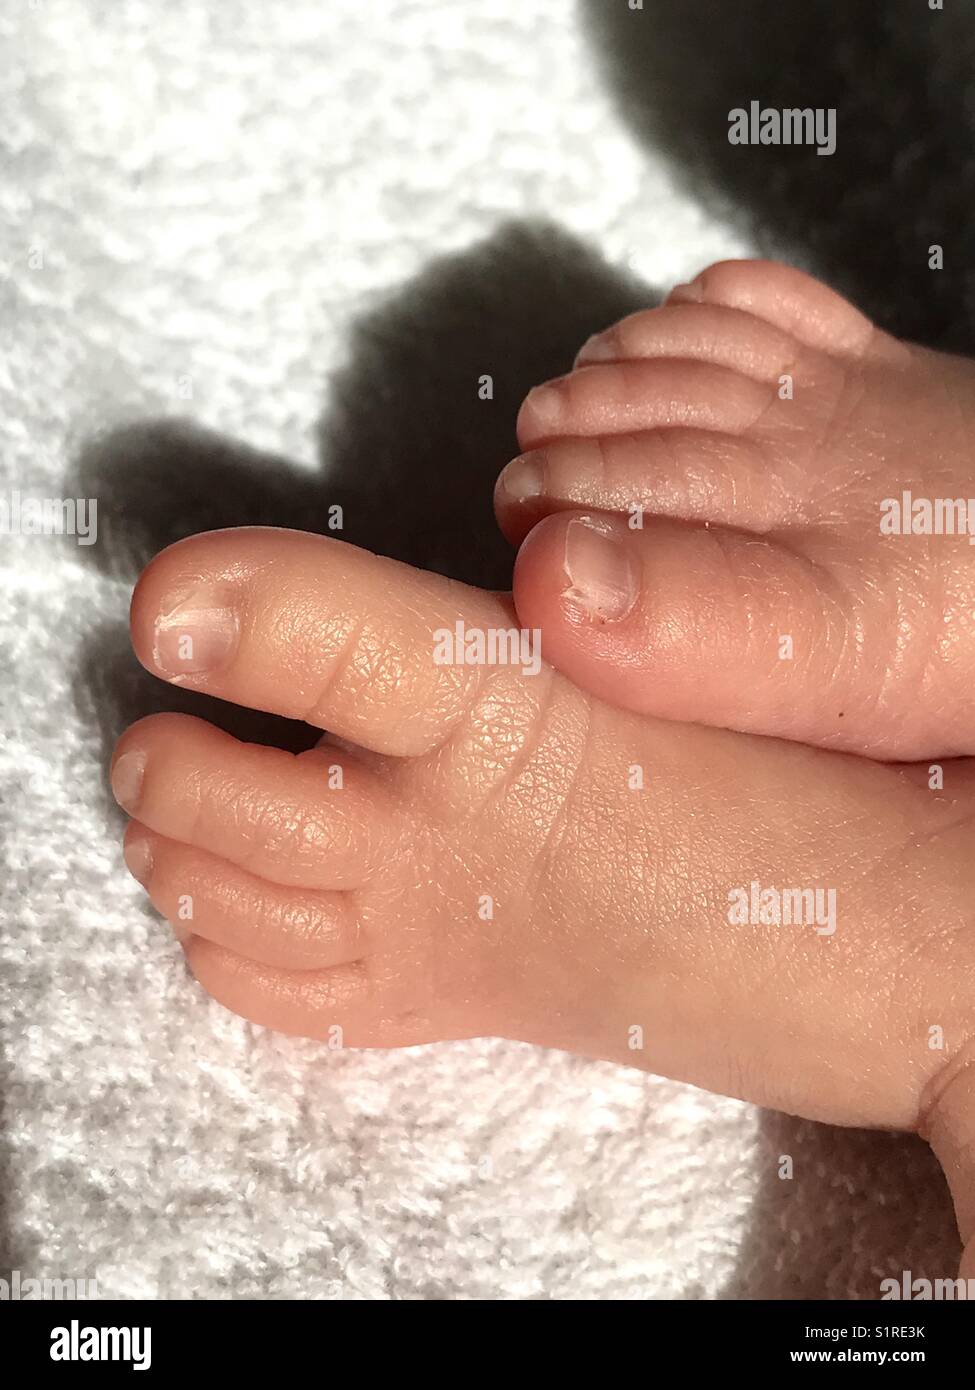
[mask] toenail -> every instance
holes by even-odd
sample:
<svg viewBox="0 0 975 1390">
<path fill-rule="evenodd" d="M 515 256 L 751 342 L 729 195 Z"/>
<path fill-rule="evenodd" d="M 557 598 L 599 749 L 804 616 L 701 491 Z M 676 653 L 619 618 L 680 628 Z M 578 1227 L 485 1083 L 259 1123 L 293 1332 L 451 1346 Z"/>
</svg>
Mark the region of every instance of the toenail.
<svg viewBox="0 0 975 1390">
<path fill-rule="evenodd" d="M 531 389 L 525 402 L 530 404 L 536 421 L 544 426 L 551 427 L 556 425 L 562 416 L 562 397 L 558 389 L 552 385 L 545 385 Z"/>
<path fill-rule="evenodd" d="M 537 497 L 543 493 L 543 469 L 540 453 L 528 453 L 517 457 L 507 464 L 501 475 L 501 486 L 505 493 L 515 500 L 524 501 Z"/>
<path fill-rule="evenodd" d="M 153 656 L 157 669 L 170 678 L 214 670 L 224 665 L 236 647 L 239 633 L 238 613 L 227 601 L 227 592 L 208 585 L 202 585 L 161 611 L 155 622 Z"/>
<path fill-rule="evenodd" d="M 125 809 L 131 812 L 137 807 L 140 800 L 145 771 L 146 759 L 144 752 L 133 750 L 123 754 L 115 763 L 111 772 L 111 787 L 117 802 Z"/>
<path fill-rule="evenodd" d="M 615 336 L 611 331 L 594 334 L 588 339 L 579 352 L 575 362 L 580 365 L 598 362 L 607 362 L 616 360 L 619 354 L 618 347 Z"/>
<path fill-rule="evenodd" d="M 127 838 L 124 846 L 123 853 L 124 860 L 129 871 L 132 875 L 142 886 L 146 886 L 151 873 L 152 865 L 152 853 L 148 837 L 143 832 L 131 832 Z"/>
<path fill-rule="evenodd" d="M 581 611 L 590 621 L 599 623 L 622 620 L 633 609 L 638 593 L 637 573 L 633 559 L 623 540 L 610 524 L 593 517 L 580 517 L 572 520 L 566 529 L 564 569 L 570 585 L 562 594 L 563 605 L 575 613 Z"/>
</svg>

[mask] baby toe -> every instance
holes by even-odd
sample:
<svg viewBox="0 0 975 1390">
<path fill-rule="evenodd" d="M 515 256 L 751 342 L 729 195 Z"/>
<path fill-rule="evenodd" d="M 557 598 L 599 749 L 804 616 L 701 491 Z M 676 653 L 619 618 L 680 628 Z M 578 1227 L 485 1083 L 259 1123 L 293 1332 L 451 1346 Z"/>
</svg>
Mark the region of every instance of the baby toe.
<svg viewBox="0 0 975 1390">
<path fill-rule="evenodd" d="M 727 260 L 710 265 L 689 283 L 677 286 L 668 297 L 668 304 L 708 304 L 746 311 L 810 347 L 859 357 L 870 351 L 883 351 L 888 340 L 876 330 L 870 320 L 839 294 L 808 274 L 777 262 L 761 260 Z"/>
<path fill-rule="evenodd" d="M 202 936 L 193 936 L 184 946 L 187 962 L 198 982 L 215 1001 L 251 1022 L 285 1034 L 324 1041 L 333 1051 L 345 1048 L 391 1048 L 417 1045 L 468 1034 L 460 1030 L 447 1031 L 437 1016 L 412 1002 L 416 992 L 409 972 L 401 978 L 397 966 L 378 966 L 364 959 L 328 969 L 308 970 L 283 969 L 242 955 Z"/>
</svg>

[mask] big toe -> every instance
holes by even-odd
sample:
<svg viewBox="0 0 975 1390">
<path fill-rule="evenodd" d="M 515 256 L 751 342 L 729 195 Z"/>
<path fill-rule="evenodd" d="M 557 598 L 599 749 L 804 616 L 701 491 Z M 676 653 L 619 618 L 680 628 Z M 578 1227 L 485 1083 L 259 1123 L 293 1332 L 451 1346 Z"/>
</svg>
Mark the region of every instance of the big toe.
<svg viewBox="0 0 975 1390">
<path fill-rule="evenodd" d="M 444 742 L 472 705 L 482 674 L 477 666 L 441 660 L 440 648 L 459 623 L 489 627 L 510 622 L 510 611 L 494 596 L 337 541 L 300 532 L 249 528 L 201 534 L 175 544 L 156 557 L 143 573 L 133 597 L 131 623 L 134 647 L 142 663 L 159 677 L 241 705 L 305 721 L 374 752 L 404 757 L 426 754 Z"/>
<path fill-rule="evenodd" d="M 917 701 L 931 667 L 931 611 L 923 593 L 891 592 L 889 586 L 860 575 L 855 589 L 842 583 L 828 560 L 777 537 L 652 517 L 636 530 L 615 514 L 558 512 L 543 519 L 523 544 L 516 563 L 514 593 L 519 621 L 541 631 L 544 658 L 590 694 L 644 714 L 775 736 L 880 758 L 911 759 L 971 752 L 947 704 Z"/>
</svg>

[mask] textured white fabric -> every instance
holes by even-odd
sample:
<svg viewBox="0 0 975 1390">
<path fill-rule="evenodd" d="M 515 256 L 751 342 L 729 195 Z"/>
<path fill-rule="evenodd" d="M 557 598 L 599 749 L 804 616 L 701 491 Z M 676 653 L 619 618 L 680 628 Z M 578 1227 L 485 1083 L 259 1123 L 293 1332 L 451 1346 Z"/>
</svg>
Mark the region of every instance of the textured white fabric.
<svg viewBox="0 0 975 1390">
<path fill-rule="evenodd" d="M 573 6 L 548 0 L 291 0 L 263 5 L 176 0 L 21 0 L 0 12 L 3 177 L 0 181 L 0 457 L 3 489 L 61 496 L 83 478 L 100 478 L 98 546 L 33 537 L 0 538 L 0 679 L 3 683 L 2 782 L 2 1262 L 33 1276 L 96 1276 L 105 1297 L 539 1298 L 874 1296 L 885 1273 L 949 1273 L 958 1253 L 945 1187 L 925 1148 L 911 1139 L 834 1132 L 610 1066 L 496 1041 L 441 1046 L 394 1054 L 338 1054 L 255 1030 L 208 1001 L 186 974 L 178 948 L 124 871 L 103 766 L 111 738 L 144 689 L 119 644 L 132 575 L 128 533 L 178 508 L 225 448 L 219 495 L 187 502 L 192 522 L 236 520 L 234 469 L 251 461 L 288 512 L 334 467 L 376 468 L 376 512 L 411 513 L 403 460 L 466 447 L 467 429 L 438 434 L 443 393 L 475 387 L 477 369 L 505 376 L 504 345 L 528 367 L 536 330 L 520 294 L 548 271 L 570 301 L 583 279 L 609 310 L 749 246 L 680 190 L 670 165 L 636 141 L 616 111 Z M 439 505 L 470 484 L 462 471 L 428 487 L 414 520 L 438 564 Z M 160 442 L 139 423 L 173 415 L 194 420 L 210 444 Z M 381 422 L 387 409 L 414 423 L 413 455 L 400 455 Z M 449 350 L 464 340 L 472 373 L 458 386 Z M 160 473 L 143 497 L 133 474 L 156 459 Z M 430 350 L 425 305 L 443 309 Z M 781 1153 L 794 1155 L 795 1179 L 778 1179 Z"/>
</svg>

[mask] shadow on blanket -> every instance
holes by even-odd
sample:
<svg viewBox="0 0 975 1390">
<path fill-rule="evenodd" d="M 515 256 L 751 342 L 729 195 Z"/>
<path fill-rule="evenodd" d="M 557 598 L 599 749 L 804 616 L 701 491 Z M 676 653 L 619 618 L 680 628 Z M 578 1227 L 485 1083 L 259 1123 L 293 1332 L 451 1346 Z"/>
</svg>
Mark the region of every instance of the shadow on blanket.
<svg viewBox="0 0 975 1390">
<path fill-rule="evenodd" d="M 550 224 L 515 222 L 461 255 L 442 258 L 352 328 L 347 365 L 336 374 L 319 431 L 320 470 L 315 474 L 174 417 L 132 424 L 93 440 L 82 450 L 65 494 L 99 498 L 100 543 L 83 554 L 108 572 L 133 581 L 151 556 L 184 536 L 219 527 L 266 525 L 317 531 L 484 588 L 509 588 L 513 554 L 493 521 L 492 489 L 499 470 L 516 450 L 513 427 L 518 405 L 531 384 L 569 368 L 578 345 L 592 330 L 657 299 L 645 286 L 624 278 L 572 237 Z M 77 694 L 84 716 L 99 727 L 107 755 L 125 725 L 152 711 L 177 709 L 207 718 L 241 738 L 297 749 L 313 744 L 319 733 L 302 724 L 248 711 L 163 683 L 142 670 L 133 657 L 123 622 L 94 633 L 85 656 Z M 477 381 L 484 373 L 493 377 L 494 399 L 480 400 Z M 342 506 L 344 529 L 329 531 L 329 507 Z"/>
<path fill-rule="evenodd" d="M 959 5 L 932 12 L 924 0 L 887 0 L 884 5 L 838 5 L 832 0 L 785 4 L 774 0 L 642 0 L 642 10 L 631 9 L 627 0 L 580 0 L 581 13 L 602 71 L 626 125 L 648 148 L 671 157 L 675 174 L 701 204 L 736 222 L 762 254 L 799 263 L 848 295 L 887 329 L 904 337 L 958 352 L 975 352 L 975 279 L 970 224 L 975 203 L 975 118 L 968 94 L 975 55 L 975 15 Z M 729 112 L 753 101 L 765 109 L 835 109 L 837 140 L 835 154 L 820 156 L 813 146 L 729 144 Z M 930 270 L 929 246 L 944 246 L 944 270 Z"/>
</svg>

